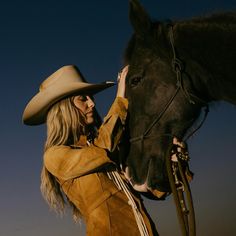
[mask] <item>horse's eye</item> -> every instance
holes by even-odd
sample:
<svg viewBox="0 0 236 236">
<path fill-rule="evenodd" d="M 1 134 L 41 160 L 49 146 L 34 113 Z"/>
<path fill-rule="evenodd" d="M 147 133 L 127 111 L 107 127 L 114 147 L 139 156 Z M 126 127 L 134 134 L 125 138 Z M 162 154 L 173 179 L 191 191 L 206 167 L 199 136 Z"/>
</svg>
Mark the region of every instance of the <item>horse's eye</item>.
<svg viewBox="0 0 236 236">
<path fill-rule="evenodd" d="M 131 79 L 131 87 L 135 87 L 136 86 L 141 82 L 142 78 L 143 77 L 135 77 Z"/>
</svg>

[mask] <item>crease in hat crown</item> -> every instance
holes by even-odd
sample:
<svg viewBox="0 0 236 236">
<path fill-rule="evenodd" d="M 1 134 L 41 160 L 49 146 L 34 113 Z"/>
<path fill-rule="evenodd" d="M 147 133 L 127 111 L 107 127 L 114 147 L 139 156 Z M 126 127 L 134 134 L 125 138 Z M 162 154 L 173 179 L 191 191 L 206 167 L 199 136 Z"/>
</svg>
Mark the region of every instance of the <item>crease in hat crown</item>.
<svg viewBox="0 0 236 236">
<path fill-rule="evenodd" d="M 52 86 L 56 83 L 59 83 L 63 84 L 67 79 L 67 82 L 86 82 L 82 75 L 76 66 L 72 65 L 66 65 L 68 66 L 63 66 L 42 82 L 39 88 L 39 91 L 42 91 L 48 88 L 48 87 Z"/>
<path fill-rule="evenodd" d="M 51 106 L 60 100 L 68 96 L 77 94 L 81 93 L 94 94 L 105 89 L 114 85 L 115 83 L 111 82 L 101 83 L 95 84 L 87 83 L 83 76 L 77 67 L 73 65 L 68 65 L 62 67 L 56 71 L 43 81 L 39 87 L 39 91 L 29 102 L 24 110 L 22 119 L 24 124 L 29 125 L 37 125 L 45 123 L 46 119 L 47 113 Z"/>
</svg>

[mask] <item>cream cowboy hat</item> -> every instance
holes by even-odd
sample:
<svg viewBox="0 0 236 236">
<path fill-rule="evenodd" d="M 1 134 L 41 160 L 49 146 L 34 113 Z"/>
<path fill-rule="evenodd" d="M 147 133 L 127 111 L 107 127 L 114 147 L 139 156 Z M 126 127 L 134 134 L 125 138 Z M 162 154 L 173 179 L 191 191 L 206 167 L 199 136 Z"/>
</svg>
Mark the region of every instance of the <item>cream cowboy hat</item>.
<svg viewBox="0 0 236 236">
<path fill-rule="evenodd" d="M 39 91 L 29 102 L 26 107 L 23 113 L 23 123 L 27 125 L 37 125 L 45 123 L 48 111 L 51 106 L 60 100 L 68 96 L 76 94 L 94 94 L 109 87 L 114 85 L 116 83 L 107 81 L 103 83 L 97 84 L 93 84 L 87 83 L 80 72 L 76 66 L 72 65 L 67 65 L 69 66 L 64 66 L 55 72 L 45 80 L 43 82 L 40 86 Z"/>
</svg>

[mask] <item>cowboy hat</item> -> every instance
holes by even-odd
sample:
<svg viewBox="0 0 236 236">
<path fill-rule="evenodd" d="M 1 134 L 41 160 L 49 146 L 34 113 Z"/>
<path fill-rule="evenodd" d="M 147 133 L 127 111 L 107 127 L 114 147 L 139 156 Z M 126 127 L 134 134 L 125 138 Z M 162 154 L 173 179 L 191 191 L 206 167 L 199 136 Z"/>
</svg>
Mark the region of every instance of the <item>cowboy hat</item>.
<svg viewBox="0 0 236 236">
<path fill-rule="evenodd" d="M 51 106 L 63 98 L 77 94 L 94 94 L 109 87 L 114 85 L 116 83 L 107 81 L 107 82 L 97 84 L 93 84 L 87 83 L 77 67 L 73 65 L 67 65 L 69 66 L 64 66 L 55 72 L 45 80 L 43 82 L 40 86 L 39 91 L 29 102 L 26 107 L 23 113 L 23 123 L 27 125 L 39 125 L 46 122 L 47 113 Z"/>
</svg>

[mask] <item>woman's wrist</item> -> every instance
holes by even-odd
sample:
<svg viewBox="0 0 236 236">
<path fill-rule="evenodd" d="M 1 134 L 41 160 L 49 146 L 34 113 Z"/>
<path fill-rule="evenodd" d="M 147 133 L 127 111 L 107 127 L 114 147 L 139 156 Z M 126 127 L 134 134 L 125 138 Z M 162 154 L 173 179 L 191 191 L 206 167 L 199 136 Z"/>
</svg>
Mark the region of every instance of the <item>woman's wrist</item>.
<svg viewBox="0 0 236 236">
<path fill-rule="evenodd" d="M 116 97 L 120 97 L 125 98 L 125 91 L 123 90 L 124 91 L 119 91 L 118 89 L 116 96 Z"/>
</svg>

